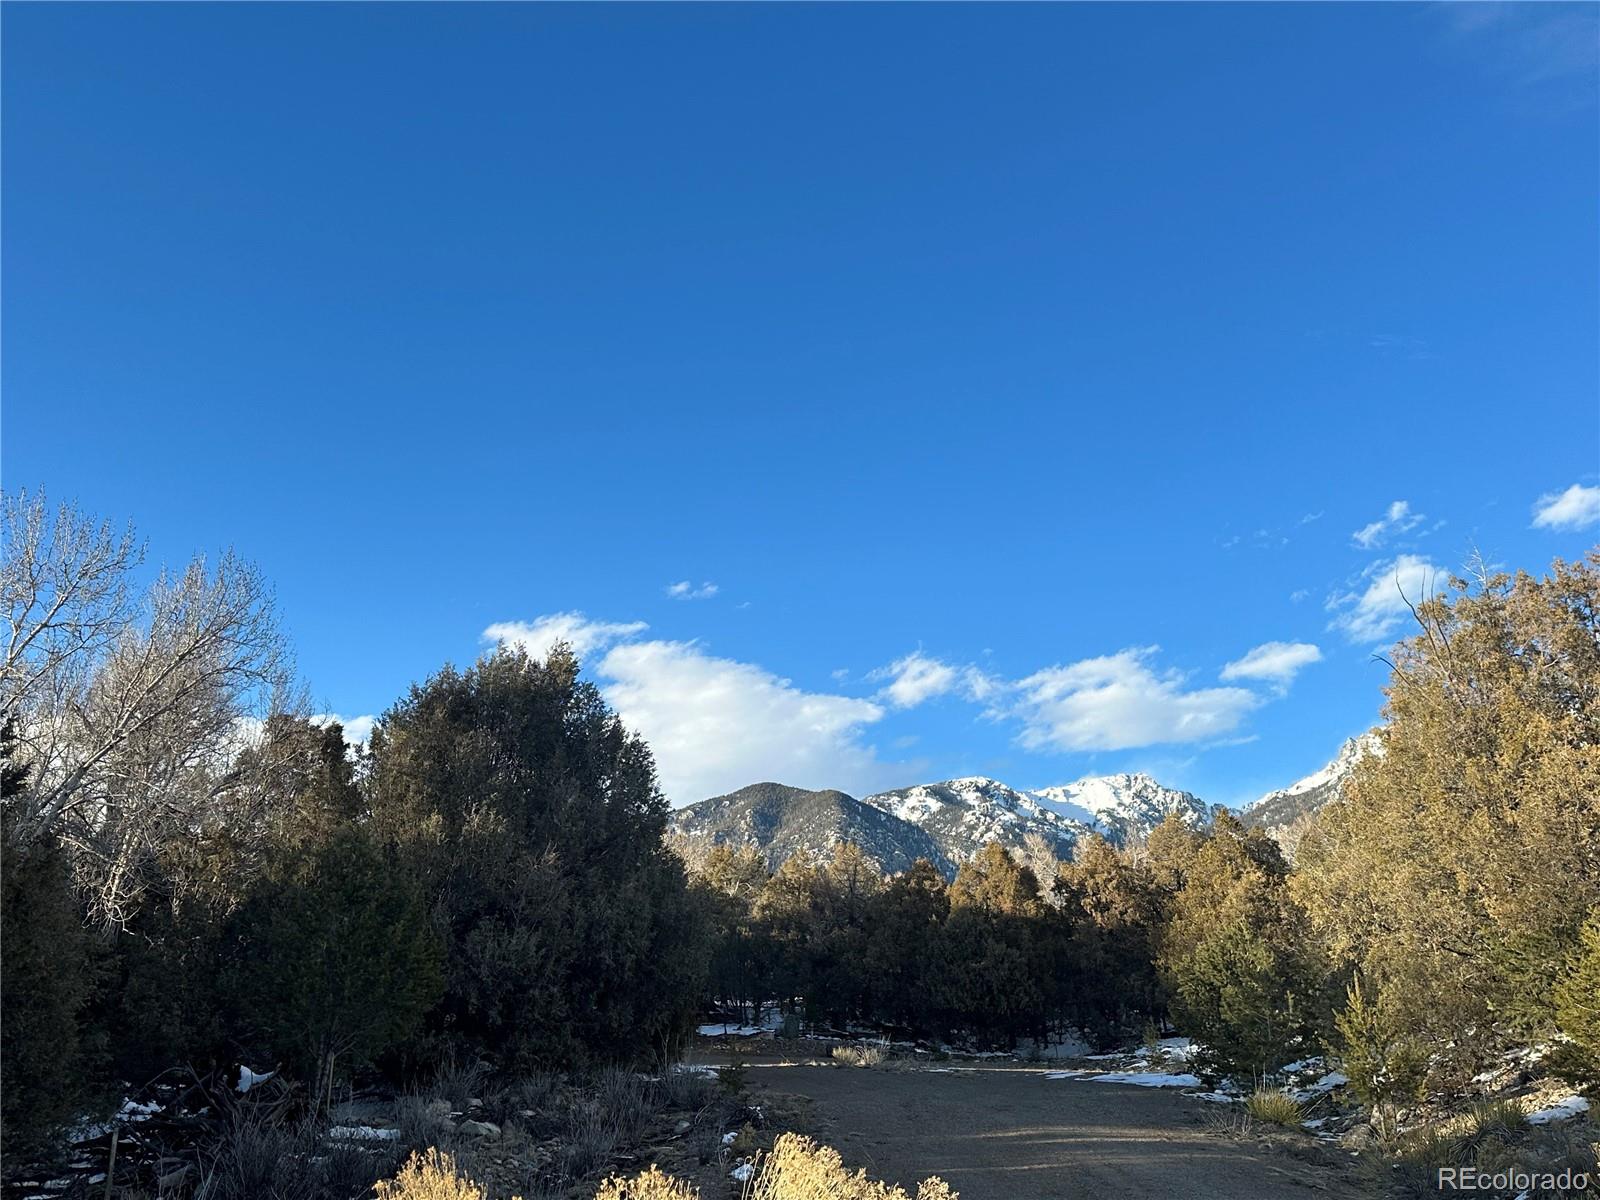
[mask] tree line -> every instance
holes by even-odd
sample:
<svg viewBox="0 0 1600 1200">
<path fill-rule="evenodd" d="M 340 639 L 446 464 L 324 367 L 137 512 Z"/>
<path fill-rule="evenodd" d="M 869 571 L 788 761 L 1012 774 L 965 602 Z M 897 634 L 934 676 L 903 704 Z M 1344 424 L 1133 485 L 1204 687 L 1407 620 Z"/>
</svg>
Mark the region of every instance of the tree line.
<svg viewBox="0 0 1600 1200">
<path fill-rule="evenodd" d="M 865 1024 L 907 1036 L 1003 1047 L 1073 1029 L 1104 1045 L 1172 1026 L 1206 1045 L 1209 1073 L 1258 1078 L 1307 1053 L 1333 1052 L 1373 1106 L 1401 1106 L 1427 1090 L 1458 1088 L 1508 1047 L 1548 1040 L 1568 1076 L 1600 1083 L 1600 553 L 1536 577 L 1478 574 L 1417 605 L 1418 633 L 1395 648 L 1380 743 L 1287 859 L 1273 840 L 1224 814 L 1203 830 L 1170 821 L 1125 851 L 1090 837 L 1063 863 L 1038 842 L 1016 855 L 990 845 L 949 883 L 927 862 L 887 878 L 854 846 L 771 870 L 752 852 L 673 852 L 650 749 L 624 727 L 564 648 L 540 660 L 502 648 L 464 669 L 446 666 L 396 700 L 359 750 L 304 702 L 265 581 L 235 556 L 150 575 L 133 534 L 19 493 L 5 497 L 0 600 L 9 618 L 0 703 L 0 1008 L 0 1159 L 10 1168 L 59 1140 L 59 1130 L 172 1065 L 276 1067 L 298 1082 L 311 1109 L 359 1069 L 402 1083 L 451 1060 L 484 1059 L 505 1072 L 671 1057 L 705 1003 L 778 1004 L 815 1025 Z"/>
<path fill-rule="evenodd" d="M 1544 578 L 1476 570 L 1415 605 L 1416 633 L 1393 648 L 1378 750 L 1358 764 L 1342 795 L 1312 819 L 1290 864 L 1276 842 L 1223 813 L 1205 830 L 1169 819 L 1141 845 L 1119 851 L 1092 837 L 1061 863 L 1037 840 L 1015 856 L 991 845 L 949 885 L 924 861 L 896 878 L 881 878 L 853 847 L 838 847 L 826 861 L 792 860 L 769 873 L 758 854 L 724 847 L 685 851 L 713 916 L 712 993 L 751 1008 L 777 1002 L 827 1024 L 864 1023 L 921 1037 L 964 1038 L 999 1047 L 1069 1028 L 1106 1043 L 1126 1040 L 1145 1025 L 1174 1026 L 1205 1045 L 1200 1066 L 1211 1075 L 1261 1080 L 1293 1060 L 1324 1052 L 1341 1062 L 1363 1100 L 1388 1114 L 1429 1094 L 1463 1094 L 1477 1075 L 1515 1049 L 1548 1044 L 1550 1066 L 1576 1084 L 1600 1088 L 1600 550 L 1578 563 L 1557 560 Z"/>
<path fill-rule="evenodd" d="M 134 537 L 34 495 L 5 498 L 6 556 L 0 593 L 9 620 L 0 742 L 0 909 L 4 1164 L 11 1171 L 52 1145 L 64 1123 L 112 1107 L 126 1089 L 185 1062 L 203 1070 L 272 1066 L 301 1084 L 309 1108 L 325 1106 L 336 1080 L 367 1067 L 400 1082 L 448 1061 L 488 1060 L 507 1071 L 625 1061 L 669 1053 L 690 1025 L 702 990 L 706 937 L 680 861 L 662 845 L 667 812 L 648 747 L 623 727 L 565 649 L 541 661 L 504 649 L 461 671 L 447 665 L 384 712 L 366 748 L 353 752 L 338 725 L 313 719 L 294 690 L 269 591 L 253 568 L 231 556 L 142 580 L 142 551 Z"/>
<path fill-rule="evenodd" d="M 1278 1048 L 1315 1042 L 1327 984 L 1307 959 L 1305 928 L 1288 895 L 1289 868 L 1273 839 L 1224 813 L 1202 830 L 1171 816 L 1135 851 L 1119 851 L 1097 836 L 1080 843 L 1072 862 L 1055 861 L 1041 841 L 1018 854 L 991 843 L 949 882 L 925 859 L 898 875 L 882 876 L 857 846 L 841 843 L 822 861 L 800 854 L 770 872 L 758 850 L 725 846 L 685 847 L 694 883 L 711 914 L 710 992 L 715 1001 L 751 1014 L 777 1006 L 811 1027 L 869 1027 L 911 1038 L 1006 1050 L 1071 1031 L 1103 1049 L 1176 1024 L 1206 1041 L 1217 1071 L 1246 1075 L 1270 1070 Z"/>
</svg>

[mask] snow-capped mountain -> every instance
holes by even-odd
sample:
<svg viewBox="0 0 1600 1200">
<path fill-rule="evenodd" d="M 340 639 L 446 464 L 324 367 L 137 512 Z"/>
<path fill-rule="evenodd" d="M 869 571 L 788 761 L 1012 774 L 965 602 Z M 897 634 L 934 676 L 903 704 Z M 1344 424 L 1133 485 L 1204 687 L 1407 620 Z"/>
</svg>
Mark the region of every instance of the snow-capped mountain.
<svg viewBox="0 0 1600 1200">
<path fill-rule="evenodd" d="M 773 783 L 759 783 L 693 804 L 672 813 L 668 827 L 673 834 L 704 843 L 754 847 L 762 851 L 772 869 L 799 852 L 823 860 L 841 840 L 856 845 L 884 870 L 894 874 L 908 869 L 917 858 L 926 858 L 951 878 L 956 868 L 930 833 L 840 791 L 808 791 Z"/>
<path fill-rule="evenodd" d="M 974 858 L 988 842 L 997 841 L 1009 848 L 1021 849 L 1028 833 L 1040 833 L 1059 858 L 1070 858 L 1076 840 L 1086 829 L 1044 806 L 1032 796 L 987 777 L 965 777 L 866 796 L 862 802 L 890 814 L 927 832 L 951 861 L 958 863 Z"/>
<path fill-rule="evenodd" d="M 1075 824 L 1099 833 L 1113 844 L 1122 845 L 1146 835 L 1172 813 L 1192 827 L 1203 826 L 1210 818 L 1210 806 L 1190 792 L 1169 788 L 1143 772 L 1084 778 L 1074 783 L 1041 789 L 1028 793 L 1033 800 Z"/>
<path fill-rule="evenodd" d="M 1201 826 L 1210 818 L 1207 805 L 1190 793 L 1167 788 L 1143 773 L 1088 778 L 1071 784 L 1028 793 L 987 777 L 965 777 L 885 792 L 858 799 L 838 791 L 811 791 L 770 783 L 757 784 L 674 811 L 669 823 L 672 833 L 701 843 L 751 846 L 761 850 L 773 868 L 796 852 L 825 858 L 838 840 L 856 843 L 888 872 L 904 871 L 918 858 L 927 858 L 948 877 L 992 841 L 1019 851 L 1030 834 L 1038 834 L 1058 858 L 1071 859 L 1079 839 L 1097 833 L 1118 846 L 1145 836 L 1170 813 L 1178 812 L 1189 825 Z"/>
<path fill-rule="evenodd" d="M 1382 742 L 1376 730 L 1345 740 L 1334 759 L 1317 771 L 1284 788 L 1270 792 L 1243 808 L 1240 815 L 1246 824 L 1266 829 L 1290 850 L 1311 814 L 1339 796 L 1346 780 L 1359 762 L 1369 755 L 1382 753 Z"/>
</svg>

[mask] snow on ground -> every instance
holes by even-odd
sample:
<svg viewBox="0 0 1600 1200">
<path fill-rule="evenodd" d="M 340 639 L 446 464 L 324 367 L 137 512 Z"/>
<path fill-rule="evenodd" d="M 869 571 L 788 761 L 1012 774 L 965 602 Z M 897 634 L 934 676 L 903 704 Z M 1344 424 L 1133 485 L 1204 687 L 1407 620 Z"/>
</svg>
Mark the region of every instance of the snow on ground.
<svg viewBox="0 0 1600 1200">
<path fill-rule="evenodd" d="M 754 1025 L 725 1023 L 709 1023 L 697 1026 L 697 1032 L 700 1036 L 713 1037 L 729 1036 L 742 1037 L 754 1036 L 767 1032 L 763 1027 Z"/>
<path fill-rule="evenodd" d="M 1529 1114 L 1526 1119 L 1529 1124 L 1540 1125 L 1571 1119 L 1589 1110 L 1589 1101 L 1582 1096 L 1572 1095 L 1562 1100 L 1551 1107 Z"/>
<path fill-rule="evenodd" d="M 1146 1071 L 1099 1072 L 1080 1069 L 1045 1072 L 1045 1078 L 1053 1080 L 1067 1079 L 1148 1087 L 1196 1088 L 1200 1086 L 1200 1078 L 1191 1074 L 1174 1074 Z"/>
<path fill-rule="evenodd" d="M 142 1103 L 126 1098 L 114 1118 L 108 1122 L 81 1122 L 67 1133 L 69 1141 L 74 1144 L 97 1139 L 109 1133 L 118 1122 L 135 1122 L 147 1120 L 160 1110 L 160 1105 L 154 1102 Z"/>
<path fill-rule="evenodd" d="M 238 1092 L 242 1094 L 248 1092 L 255 1085 L 272 1079 L 275 1075 L 275 1071 L 260 1073 L 255 1072 L 247 1066 L 241 1065 L 239 1080 L 236 1086 Z"/>
<path fill-rule="evenodd" d="M 381 1141 L 398 1140 L 401 1132 L 397 1129 L 378 1128 L 364 1125 L 345 1126 L 337 1125 L 329 1128 L 326 1134 L 330 1139 L 360 1141 Z"/>
<path fill-rule="evenodd" d="M 748 1181 L 754 1173 L 754 1165 L 749 1161 L 738 1164 L 730 1173 L 730 1177 L 742 1184 Z"/>
</svg>

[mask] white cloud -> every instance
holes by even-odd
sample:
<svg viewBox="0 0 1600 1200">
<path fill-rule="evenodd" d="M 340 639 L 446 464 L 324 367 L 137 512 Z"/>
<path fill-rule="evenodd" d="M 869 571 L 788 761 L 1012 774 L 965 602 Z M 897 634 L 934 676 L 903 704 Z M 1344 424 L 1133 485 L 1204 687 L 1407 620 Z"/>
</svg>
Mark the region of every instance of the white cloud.
<svg viewBox="0 0 1600 1200">
<path fill-rule="evenodd" d="M 697 588 L 689 579 L 667 585 L 665 591 L 670 598 L 687 600 L 708 599 L 715 596 L 719 590 L 718 585 L 709 581 L 702 582 Z"/>
<path fill-rule="evenodd" d="M 1315 644 L 1273 641 L 1256 646 L 1240 658 L 1225 665 L 1220 672 L 1220 679 L 1224 681 L 1247 679 L 1265 680 L 1287 686 L 1301 669 L 1322 659 L 1322 653 Z"/>
<path fill-rule="evenodd" d="M 1354 589 L 1328 597 L 1326 608 L 1335 614 L 1328 627 L 1342 632 L 1353 643 L 1368 643 L 1389 640 L 1410 614 L 1410 607 L 1429 597 L 1441 570 L 1426 558 L 1414 555 L 1400 555 L 1394 559 L 1374 563 L 1362 572 Z"/>
<path fill-rule="evenodd" d="M 569 642 L 576 652 L 606 651 L 584 665 L 627 727 L 645 738 L 654 753 L 663 792 L 679 806 L 766 779 L 812 788 L 841 788 L 859 795 L 902 781 L 904 772 L 878 760 L 874 748 L 861 741 L 861 730 L 885 717 L 885 706 L 870 700 L 806 691 L 756 665 L 712 656 L 696 643 L 637 638 L 646 623 L 592 621 L 577 611 L 542 616 L 530 622 L 502 622 L 487 627 L 485 641 L 515 643 L 541 658 L 557 640 Z"/>
<path fill-rule="evenodd" d="M 1600 486 L 1588 486 L 1574 484 L 1562 492 L 1546 494 L 1540 497 L 1534 508 L 1533 526 L 1537 527 L 1567 530 L 1577 530 L 1600 522 Z"/>
<path fill-rule="evenodd" d="M 887 784 L 896 776 L 860 738 L 862 728 L 883 719 L 886 710 L 874 701 L 806 691 L 756 665 L 711 656 L 692 643 L 651 640 L 616 645 L 597 666 L 603 692 L 628 727 L 642 735 L 654 751 L 664 792 L 673 803 L 682 805 L 766 779 L 809 788 L 840 788 L 858 795 Z"/>
<path fill-rule="evenodd" d="M 869 678 L 890 680 L 878 697 L 898 709 L 914 707 L 934 698 L 958 691 L 968 699 L 982 700 L 991 695 L 996 685 L 979 669 L 972 666 L 958 667 L 916 651 L 872 672 Z"/>
<path fill-rule="evenodd" d="M 616 623 L 591 620 L 578 610 L 542 616 L 531 622 L 503 622 L 490 625 L 482 635 L 485 642 L 513 644 L 520 647 L 533 658 L 544 659 L 557 642 L 566 642 L 582 661 L 590 651 L 601 650 L 621 640 L 633 637 L 649 628 L 645 622 Z"/>
<path fill-rule="evenodd" d="M 1262 698 L 1244 688 L 1213 688 L 1185 690 L 1182 672 L 1153 670 L 1149 661 L 1158 647 L 1124 649 L 1118 653 L 1042 670 L 1018 682 L 999 714 L 1017 717 L 1024 725 L 1018 740 L 1027 749 L 1069 751 L 1119 750 L 1158 744 L 1210 740 L 1233 731 Z"/>
<path fill-rule="evenodd" d="M 1412 512 L 1408 501 L 1398 500 L 1391 503 L 1384 516 L 1352 534 L 1352 543 L 1363 549 L 1370 549 L 1383 544 L 1389 536 L 1406 532 L 1420 524 L 1425 518 L 1423 514 Z"/>
<path fill-rule="evenodd" d="M 319 725 L 334 723 L 341 725 L 346 743 L 351 746 L 363 746 L 369 740 L 377 719 L 374 714 L 365 714 L 353 717 L 345 717 L 335 713 L 320 713 L 309 718 L 312 723 Z"/>
</svg>

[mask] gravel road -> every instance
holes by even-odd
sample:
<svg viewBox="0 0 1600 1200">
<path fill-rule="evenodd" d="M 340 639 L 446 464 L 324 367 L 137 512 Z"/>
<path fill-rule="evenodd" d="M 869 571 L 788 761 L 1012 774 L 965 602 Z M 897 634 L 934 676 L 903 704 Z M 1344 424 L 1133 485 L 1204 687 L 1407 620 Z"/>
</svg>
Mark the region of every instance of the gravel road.
<svg viewBox="0 0 1600 1200">
<path fill-rule="evenodd" d="M 1364 1197 L 1336 1154 L 1308 1145 L 1306 1160 L 1278 1145 L 1220 1135 L 1206 1126 L 1203 1103 L 1166 1090 L 1045 1078 L 1043 1070 L 1019 1067 L 988 1067 L 950 1071 L 865 1069 L 750 1063 L 748 1079 L 756 1090 L 807 1097 L 814 1107 L 814 1133 L 841 1151 L 847 1164 L 914 1192 L 917 1180 L 936 1173 L 968 1200 L 1277 1200 Z"/>
</svg>

